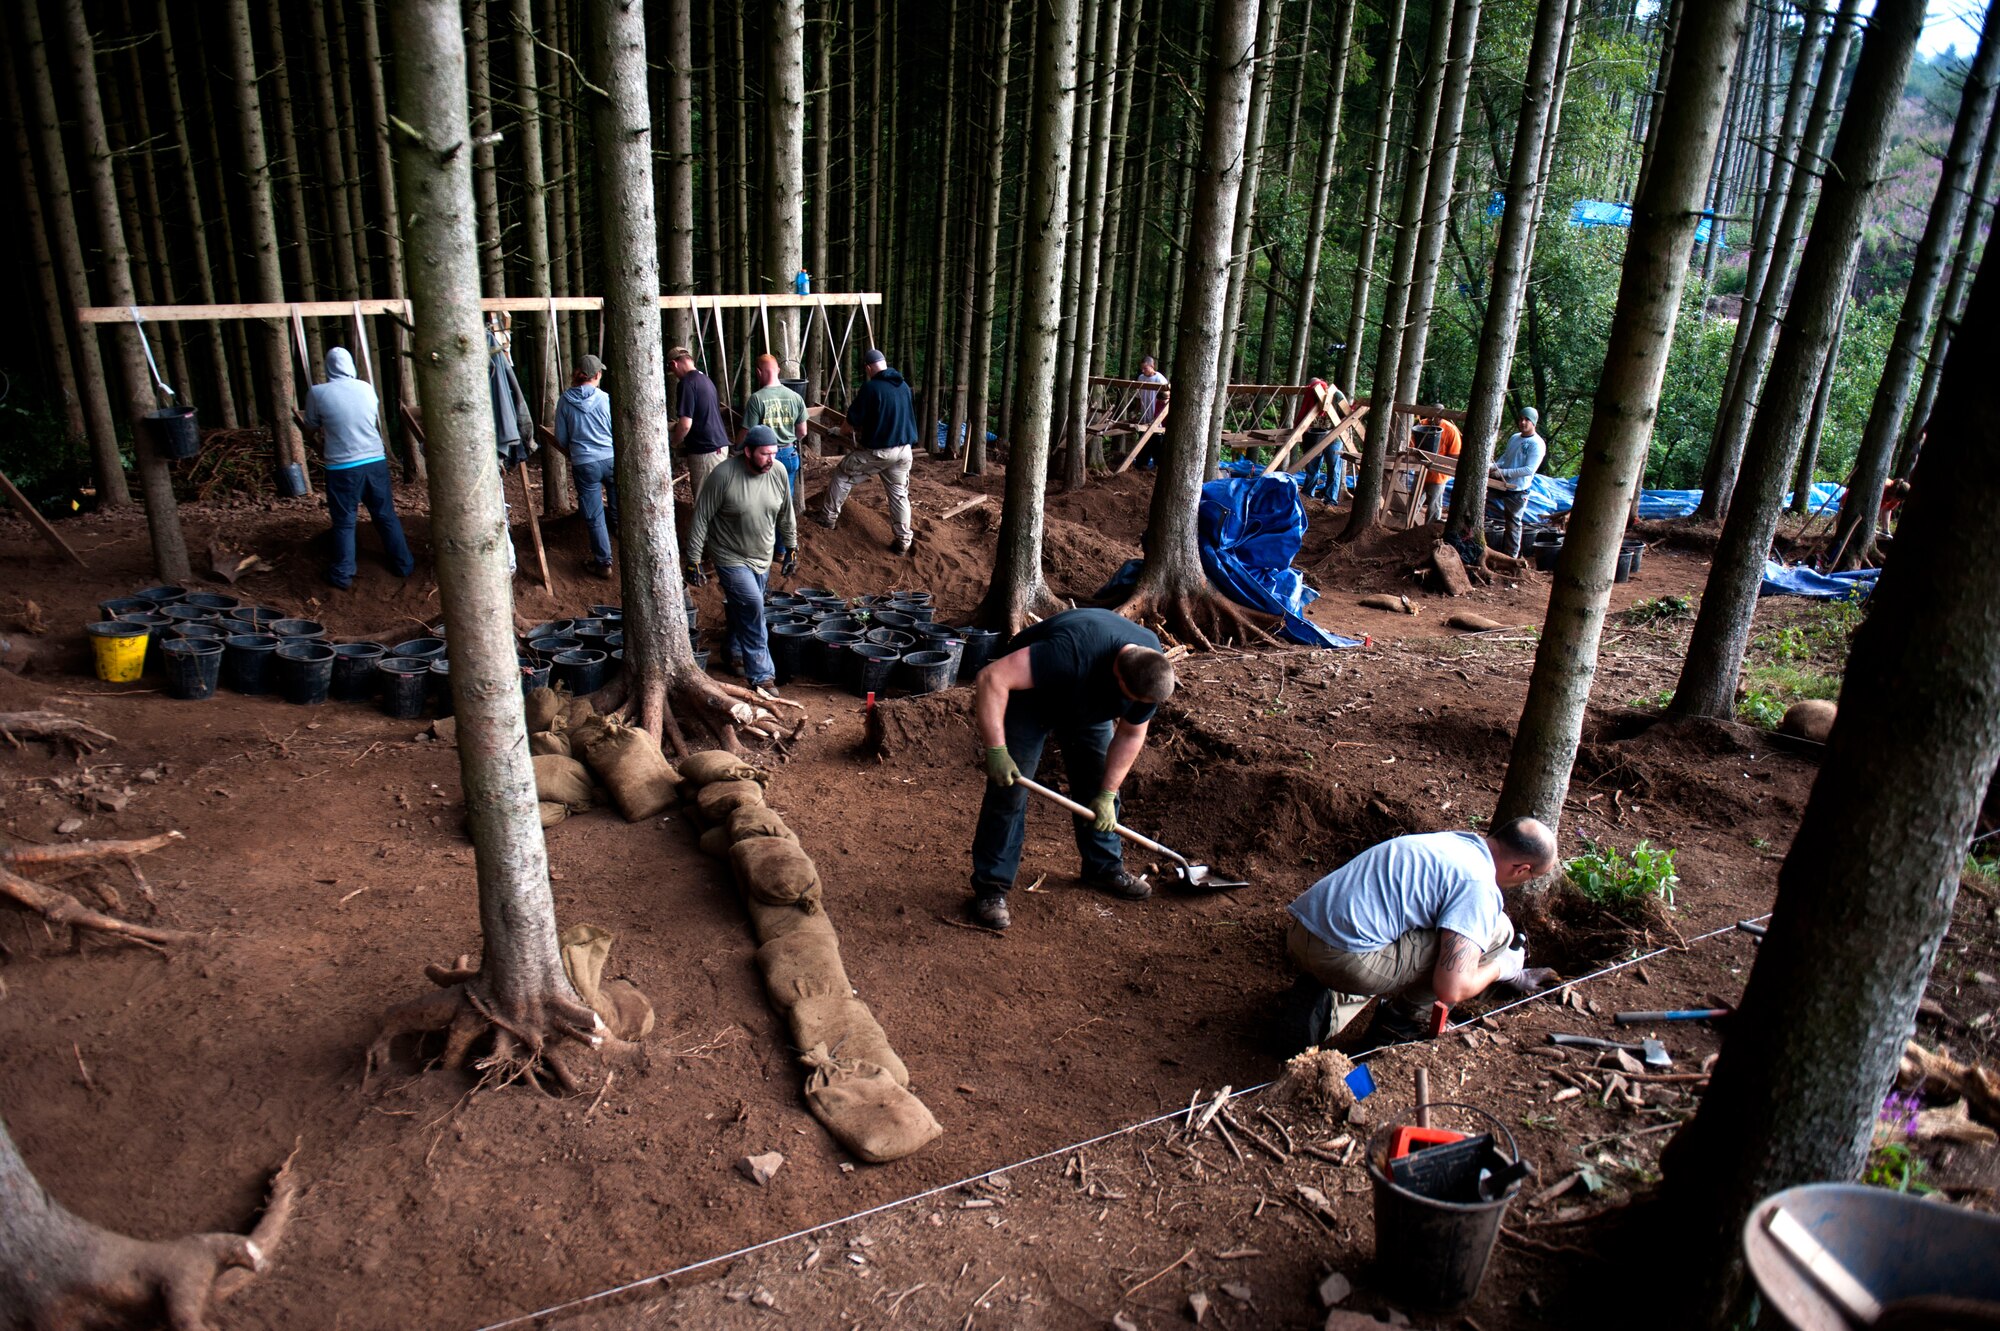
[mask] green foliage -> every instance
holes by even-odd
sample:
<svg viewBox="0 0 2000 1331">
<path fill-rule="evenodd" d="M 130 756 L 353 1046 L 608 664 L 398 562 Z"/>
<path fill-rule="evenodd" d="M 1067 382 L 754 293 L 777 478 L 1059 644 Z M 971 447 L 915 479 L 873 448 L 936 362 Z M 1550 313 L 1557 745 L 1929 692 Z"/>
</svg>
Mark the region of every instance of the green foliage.
<svg viewBox="0 0 2000 1331">
<path fill-rule="evenodd" d="M 1609 843 L 1595 842 L 1585 837 L 1585 853 L 1565 862 L 1564 873 L 1569 882 L 1587 899 L 1613 913 L 1628 916 L 1639 912 L 1647 901 L 1656 898 L 1671 907 L 1679 880 L 1675 865 L 1677 852 L 1670 848 L 1655 848 L 1646 840 L 1637 841 L 1628 855 Z"/>
<path fill-rule="evenodd" d="M 1867 1185 L 1915 1195 L 1927 1195 L 1937 1191 L 1923 1181 L 1927 1163 L 1906 1142 L 1896 1141 L 1876 1146 L 1871 1150 L 1862 1175 L 1862 1182 Z"/>
<path fill-rule="evenodd" d="M 1632 699 L 1630 705 L 1634 707 L 1664 709 L 1671 704 L 1674 691 L 1670 688 L 1664 688 L 1650 695 L 1643 695 Z"/>
<path fill-rule="evenodd" d="M 1961 877 L 1974 879 L 1989 887 L 2000 887 L 2000 849 L 1985 854 L 1969 853 L 1965 860 Z"/>
<path fill-rule="evenodd" d="M 1640 600 L 1622 613 L 1621 617 L 1627 624 L 1640 625 L 1693 618 L 1694 604 L 1690 598 L 1676 594 Z"/>
<path fill-rule="evenodd" d="M 1737 716 L 1741 721 L 1766 729 L 1776 729 L 1782 720 L 1786 709 L 1786 703 L 1769 693 L 1753 690 L 1747 692 L 1737 703 Z"/>
</svg>

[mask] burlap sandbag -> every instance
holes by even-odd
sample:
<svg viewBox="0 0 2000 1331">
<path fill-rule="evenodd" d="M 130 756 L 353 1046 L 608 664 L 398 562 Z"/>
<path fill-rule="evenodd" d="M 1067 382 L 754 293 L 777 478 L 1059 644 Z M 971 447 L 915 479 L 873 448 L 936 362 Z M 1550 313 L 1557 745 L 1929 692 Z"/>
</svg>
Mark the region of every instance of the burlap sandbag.
<svg viewBox="0 0 2000 1331">
<path fill-rule="evenodd" d="M 656 1018 L 652 1006 L 637 987 L 623 980 L 604 981 L 603 974 L 614 937 L 610 931 L 588 924 L 576 924 L 559 934 L 559 947 L 564 967 L 576 992 L 600 1016 L 615 1039 L 636 1041 L 652 1031 Z"/>
<path fill-rule="evenodd" d="M 711 750 L 693 754 L 680 764 L 680 774 L 684 780 L 698 787 L 703 787 L 717 782 L 763 780 L 766 774 L 738 757 L 721 750 Z"/>
<path fill-rule="evenodd" d="M 795 1048 L 807 1050 L 822 1045 L 842 1061 L 857 1060 L 873 1063 L 887 1070 L 899 1086 L 908 1085 L 908 1072 L 865 1002 L 845 994 L 802 997 L 792 1006 L 789 1017 Z"/>
<path fill-rule="evenodd" d="M 592 808 L 593 799 L 590 777 L 587 769 L 576 760 L 555 755 L 541 755 L 532 758 L 539 798 L 544 802 L 563 803 L 571 812 Z"/>
<path fill-rule="evenodd" d="M 851 995 L 852 988 L 841 959 L 837 937 L 829 930 L 825 932 L 796 932 L 762 944 L 756 954 L 756 963 L 764 976 L 771 1001 L 782 1011 L 789 1011 L 801 998 Z"/>
<path fill-rule="evenodd" d="M 755 837 L 771 837 L 797 841 L 797 836 L 785 823 L 780 815 L 764 805 L 743 805 L 730 812 L 726 826 L 731 843 Z"/>
<path fill-rule="evenodd" d="M 815 896 L 795 905 L 771 906 L 751 898 L 746 898 L 746 906 L 756 935 L 760 942 L 766 943 L 801 932 L 815 932 L 833 935 L 834 929 L 830 919 Z"/>
<path fill-rule="evenodd" d="M 657 815 L 674 804 L 679 776 L 664 758 L 657 742 L 646 731 L 594 717 L 573 734 L 572 747 L 580 747 L 584 758 L 606 788 L 628 822 L 635 822 Z"/>
<path fill-rule="evenodd" d="M 584 722 L 597 714 L 587 698 L 580 697 L 571 699 L 565 704 L 565 719 L 568 730 L 574 731 L 581 727 Z"/>
<path fill-rule="evenodd" d="M 539 823 L 545 830 L 563 821 L 568 815 L 569 811 L 566 805 L 549 801 L 538 801 Z"/>
<path fill-rule="evenodd" d="M 560 731 L 530 733 L 529 744 L 531 755 L 538 756 L 554 755 L 567 758 L 574 756 L 567 734 Z"/>
<path fill-rule="evenodd" d="M 770 905 L 789 905 L 820 898 L 819 877 L 814 863 L 797 842 L 781 838 L 757 837 L 735 843 L 730 850 L 730 859 L 738 883 L 746 896 Z"/>
<path fill-rule="evenodd" d="M 850 1152 L 868 1163 L 887 1163 L 907 1157 L 940 1136 L 943 1130 L 929 1110 L 884 1068 L 866 1061 L 831 1055 L 824 1046 L 814 1046 L 801 1059 L 809 1071 L 805 1092 L 811 1111 Z"/>
<path fill-rule="evenodd" d="M 700 850 L 705 854 L 718 859 L 726 858 L 732 842 L 728 829 L 724 827 L 713 827 L 702 832 L 698 842 Z"/>
<path fill-rule="evenodd" d="M 563 715 L 568 703 L 567 694 L 545 686 L 531 691 L 526 695 L 525 708 L 528 731 L 535 733 L 548 730 L 556 719 Z"/>
<path fill-rule="evenodd" d="M 705 826 L 725 825 L 731 813 L 742 806 L 763 804 L 763 788 L 753 781 L 741 780 L 715 783 L 701 786 L 696 797 L 696 808 Z"/>
</svg>

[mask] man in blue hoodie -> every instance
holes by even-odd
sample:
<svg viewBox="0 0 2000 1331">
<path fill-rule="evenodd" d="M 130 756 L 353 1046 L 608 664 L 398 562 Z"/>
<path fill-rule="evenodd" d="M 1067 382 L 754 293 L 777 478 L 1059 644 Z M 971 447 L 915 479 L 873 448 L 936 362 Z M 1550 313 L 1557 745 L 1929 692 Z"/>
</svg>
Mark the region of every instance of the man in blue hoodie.
<svg viewBox="0 0 2000 1331">
<path fill-rule="evenodd" d="M 869 348 L 862 362 L 867 379 L 857 392 L 847 414 L 847 431 L 858 444 L 841 459 L 829 484 L 824 509 L 817 519 L 826 529 L 836 528 L 843 505 L 856 484 L 870 474 L 880 474 L 887 494 L 896 554 L 907 554 L 914 541 L 908 489 L 913 459 L 912 449 L 919 439 L 910 390 L 902 375 L 887 364 L 884 352 Z"/>
<path fill-rule="evenodd" d="M 588 526 L 591 552 L 585 568 L 599 578 L 610 580 L 613 560 L 607 516 L 615 526 L 618 516 L 610 400 L 598 387 L 605 365 L 596 355 L 585 354 L 577 362 L 572 375 L 572 386 L 560 396 L 553 426 L 554 442 L 569 458 L 578 497 L 579 510 Z"/>
<path fill-rule="evenodd" d="M 326 353 L 327 381 L 309 388 L 302 414 L 308 427 L 319 431 L 325 470 L 326 501 L 332 521 L 333 556 L 324 576 L 337 589 L 349 589 L 356 573 L 355 530 L 359 506 L 366 504 L 397 576 L 407 578 L 416 566 L 394 506 L 392 477 L 378 425 L 379 405 L 374 387 L 356 378 L 352 356 L 347 349 L 335 346 Z"/>
<path fill-rule="evenodd" d="M 1498 500 L 1505 523 L 1503 553 L 1516 557 L 1520 556 L 1524 534 L 1524 514 L 1531 494 L 1533 479 L 1546 455 L 1546 444 L 1538 433 L 1538 410 L 1524 405 L 1517 415 L 1517 432 L 1509 438 L 1488 471 L 1499 491 Z"/>
</svg>

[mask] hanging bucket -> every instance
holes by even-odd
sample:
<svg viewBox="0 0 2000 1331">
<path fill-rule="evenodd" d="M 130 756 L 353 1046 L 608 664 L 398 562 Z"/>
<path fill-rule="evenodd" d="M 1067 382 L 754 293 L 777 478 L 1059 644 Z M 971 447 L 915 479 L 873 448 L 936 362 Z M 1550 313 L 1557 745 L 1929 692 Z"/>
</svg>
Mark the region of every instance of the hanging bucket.
<svg viewBox="0 0 2000 1331">
<path fill-rule="evenodd" d="M 297 498 L 305 496 L 308 492 L 308 485 L 304 465 L 296 463 L 286 463 L 277 465 L 275 473 L 275 486 L 280 496 L 286 498 Z"/>
<path fill-rule="evenodd" d="M 161 649 L 165 689 L 169 696 L 184 700 L 206 700 L 213 696 L 219 679 L 224 650 L 223 643 L 214 639 L 182 638 L 163 643 Z"/>
<path fill-rule="evenodd" d="M 95 622 L 85 627 L 92 643 L 97 677 L 106 682 L 131 682 L 139 679 L 143 671 L 151 629 L 148 625 L 120 620 Z"/>
<path fill-rule="evenodd" d="M 333 649 L 335 653 L 330 689 L 331 698 L 343 701 L 367 701 L 372 697 L 376 683 L 376 663 L 386 655 L 386 651 L 379 643 L 371 642 L 334 644 Z"/>
<path fill-rule="evenodd" d="M 247 695 L 266 695 L 273 690 L 273 665 L 280 642 L 273 634 L 251 633 L 233 635 L 226 639 L 223 661 L 223 682 L 233 691 Z"/>
</svg>

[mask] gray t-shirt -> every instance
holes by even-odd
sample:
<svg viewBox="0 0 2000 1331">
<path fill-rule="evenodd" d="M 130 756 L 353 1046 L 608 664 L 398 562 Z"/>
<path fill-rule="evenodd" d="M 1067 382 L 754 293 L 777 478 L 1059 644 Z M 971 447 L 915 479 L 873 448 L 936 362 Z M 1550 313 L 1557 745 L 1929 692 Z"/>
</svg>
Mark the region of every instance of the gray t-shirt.
<svg viewBox="0 0 2000 1331">
<path fill-rule="evenodd" d="M 1482 836 L 1468 830 L 1401 836 L 1369 848 L 1309 888 L 1288 909 L 1317 938 L 1342 951 L 1361 954 L 1381 950 L 1412 929 L 1449 929 L 1485 948 L 1499 927 L 1505 911 L 1492 856 Z"/>
</svg>

